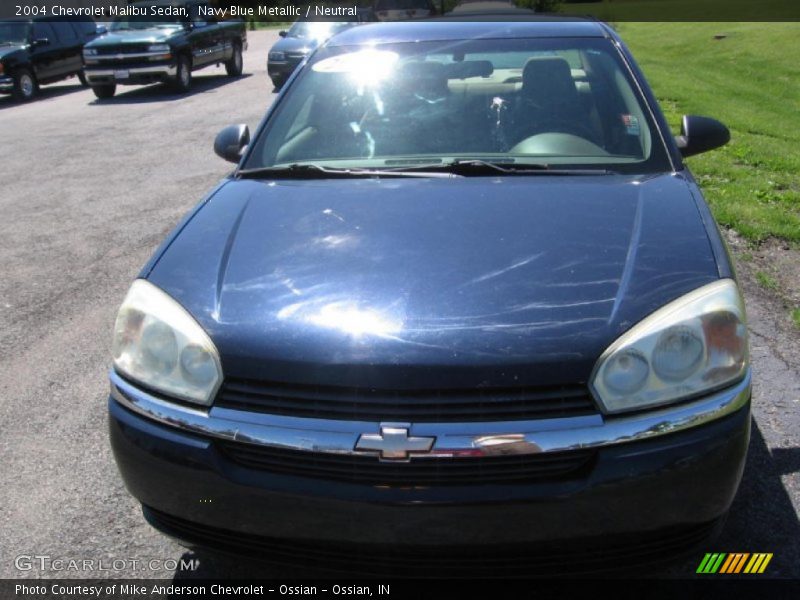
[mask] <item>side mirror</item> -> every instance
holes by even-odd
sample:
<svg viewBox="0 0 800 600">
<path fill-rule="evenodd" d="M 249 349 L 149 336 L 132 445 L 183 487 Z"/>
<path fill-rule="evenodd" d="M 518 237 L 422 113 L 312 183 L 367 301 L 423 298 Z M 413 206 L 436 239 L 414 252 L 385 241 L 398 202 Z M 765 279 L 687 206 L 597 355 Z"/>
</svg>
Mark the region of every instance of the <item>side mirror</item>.
<svg viewBox="0 0 800 600">
<path fill-rule="evenodd" d="M 282 31 L 279 31 L 278 35 L 283 38 L 286 37 L 287 33 L 288 32 L 284 30 L 280 30 Z"/>
<path fill-rule="evenodd" d="M 216 137 L 214 144 L 214 150 L 217 155 L 230 162 L 238 163 L 243 153 L 250 141 L 250 134 L 248 126 L 243 124 L 237 124 L 228 126 L 221 130 Z"/>
<path fill-rule="evenodd" d="M 96 33 L 98 36 L 107 34 L 108 30 L 106 26 L 104 25 L 97 25 L 96 28 Z"/>
<path fill-rule="evenodd" d="M 37 47 L 48 46 L 50 43 L 48 38 L 38 38 L 33 40 L 31 44 L 33 48 Z"/>
<path fill-rule="evenodd" d="M 725 145 L 730 139 L 730 132 L 724 124 L 712 118 L 690 115 L 684 115 L 682 120 L 681 135 L 676 138 L 678 146 L 683 157 L 687 157 L 708 151 Z"/>
</svg>

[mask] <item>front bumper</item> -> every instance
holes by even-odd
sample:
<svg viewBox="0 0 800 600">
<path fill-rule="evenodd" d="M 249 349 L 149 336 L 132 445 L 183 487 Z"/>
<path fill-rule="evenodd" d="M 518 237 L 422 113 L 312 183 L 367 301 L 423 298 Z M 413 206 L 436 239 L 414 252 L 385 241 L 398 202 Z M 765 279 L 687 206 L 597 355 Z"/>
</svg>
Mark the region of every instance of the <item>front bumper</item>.
<svg viewBox="0 0 800 600">
<path fill-rule="evenodd" d="M 95 67 L 85 67 L 85 73 L 90 85 L 116 84 L 127 85 L 139 85 L 167 81 L 176 77 L 177 66 L 173 64 L 160 64 L 158 65 L 134 66 L 124 66 L 112 68 L 106 67 L 99 68 Z"/>
<path fill-rule="evenodd" d="M 12 93 L 14 86 L 14 82 L 12 77 L 8 76 L 3 76 L 5 77 L 0 77 L 0 93 Z"/>
<path fill-rule="evenodd" d="M 268 61 L 267 66 L 267 71 L 270 78 L 274 81 L 279 81 L 288 79 L 303 59 L 299 58 L 294 60 L 288 60 L 279 62 L 273 61 Z"/>
<path fill-rule="evenodd" d="M 461 446 L 484 452 L 475 439 L 492 439 L 494 449 L 508 441 L 505 453 L 538 453 L 593 448 L 596 454 L 592 468 L 578 477 L 529 483 L 449 485 L 371 485 L 264 471 L 233 462 L 220 450 L 219 443 L 243 442 L 331 454 L 353 452 L 358 433 L 378 431 L 378 423 L 330 421 L 259 415 L 215 408 L 208 412 L 173 405 L 146 394 L 112 373 L 112 396 L 109 400 L 111 443 L 127 489 L 144 505 L 150 522 L 189 545 L 212 545 L 249 553 L 294 543 L 318 548 L 344 544 L 351 551 L 371 553 L 378 547 L 405 547 L 440 556 L 455 546 L 473 548 L 527 545 L 548 548 L 565 543 L 587 547 L 617 540 L 618 547 L 639 548 L 631 539 L 653 541 L 680 539 L 687 543 L 669 542 L 672 552 L 686 551 L 686 544 L 701 542 L 719 524 L 732 502 L 741 477 L 749 439 L 750 417 L 750 375 L 737 385 L 694 402 L 652 413 L 624 418 L 581 417 L 534 422 L 443 424 L 415 424 L 410 428 L 413 435 L 438 432 L 432 455 L 456 457 Z"/>
</svg>

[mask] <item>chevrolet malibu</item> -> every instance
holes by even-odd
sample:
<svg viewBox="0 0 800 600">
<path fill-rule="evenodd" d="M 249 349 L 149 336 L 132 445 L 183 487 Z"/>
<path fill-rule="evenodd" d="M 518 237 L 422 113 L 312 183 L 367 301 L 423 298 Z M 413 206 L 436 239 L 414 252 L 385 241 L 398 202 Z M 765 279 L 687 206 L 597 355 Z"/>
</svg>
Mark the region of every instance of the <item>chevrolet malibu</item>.
<svg viewBox="0 0 800 600">
<path fill-rule="evenodd" d="M 152 525 L 185 544 L 285 562 L 323 562 L 329 567 L 418 574 L 584 572 L 677 556 L 703 546 L 721 528 L 740 481 L 749 440 L 751 385 L 744 306 L 726 247 L 684 159 L 728 142 L 728 129 L 710 118 L 685 116 L 680 136 L 673 136 L 649 87 L 626 47 L 607 25 L 589 21 L 545 20 L 534 22 L 440 22 L 378 24 L 349 29 L 321 45 L 277 98 L 253 136 L 243 124 L 225 128 L 216 139 L 215 151 L 238 165 L 176 227 L 134 281 L 116 317 L 109 405 L 111 442 L 122 477 Z"/>
</svg>

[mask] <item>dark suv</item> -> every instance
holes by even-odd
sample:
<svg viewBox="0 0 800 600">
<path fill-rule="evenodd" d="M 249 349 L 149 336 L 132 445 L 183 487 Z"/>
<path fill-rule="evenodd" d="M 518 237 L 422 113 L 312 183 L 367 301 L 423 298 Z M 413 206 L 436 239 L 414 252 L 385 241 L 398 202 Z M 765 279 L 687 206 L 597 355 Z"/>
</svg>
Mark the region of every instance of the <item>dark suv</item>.
<svg viewBox="0 0 800 600">
<path fill-rule="evenodd" d="M 69 20 L 53 17 L 38 18 L 6 21 L 0 21 L 0 93 L 11 93 L 18 101 L 26 101 L 35 97 L 39 86 L 76 76 L 86 85 L 83 70 L 82 48 L 84 44 L 97 36 L 97 26 L 91 18 L 76 20 L 73 16 Z"/>
</svg>

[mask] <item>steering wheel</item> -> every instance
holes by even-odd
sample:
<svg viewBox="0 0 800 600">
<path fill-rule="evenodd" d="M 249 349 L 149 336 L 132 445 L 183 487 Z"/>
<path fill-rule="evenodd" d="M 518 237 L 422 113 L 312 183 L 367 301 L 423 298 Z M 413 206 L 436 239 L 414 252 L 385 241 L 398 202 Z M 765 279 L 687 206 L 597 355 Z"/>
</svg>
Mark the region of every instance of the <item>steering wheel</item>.
<svg viewBox="0 0 800 600">
<path fill-rule="evenodd" d="M 513 154 L 548 155 L 571 156 L 608 156 L 608 152 L 603 148 L 584 138 L 570 133 L 546 132 L 533 135 L 522 140 L 508 151 Z"/>
<path fill-rule="evenodd" d="M 583 123 L 565 119 L 555 119 L 546 121 L 544 130 L 538 133 L 565 133 L 575 135 L 593 143 L 597 135 L 587 125 Z"/>
</svg>

